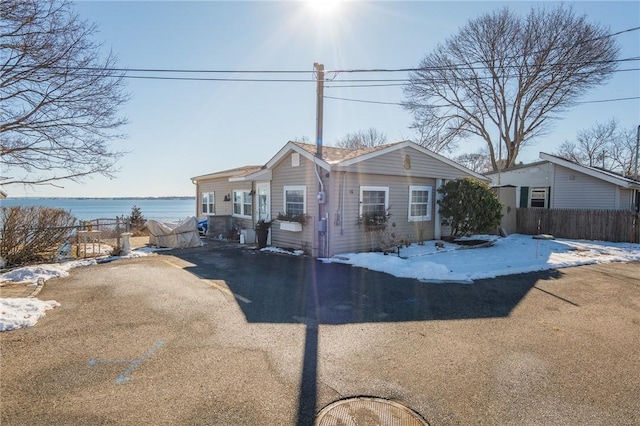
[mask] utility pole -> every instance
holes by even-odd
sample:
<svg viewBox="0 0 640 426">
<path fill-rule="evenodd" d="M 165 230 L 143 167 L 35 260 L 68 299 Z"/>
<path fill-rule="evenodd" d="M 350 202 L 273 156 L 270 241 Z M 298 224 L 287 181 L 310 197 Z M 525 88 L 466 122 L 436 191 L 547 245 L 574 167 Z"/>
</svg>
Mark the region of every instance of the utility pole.
<svg viewBox="0 0 640 426">
<path fill-rule="evenodd" d="M 323 130 L 323 103 L 324 81 L 324 64 L 314 63 L 314 71 L 316 72 L 317 86 L 316 113 L 316 155 L 318 158 L 322 158 Z"/>
<path fill-rule="evenodd" d="M 317 225 L 318 245 L 317 249 L 318 257 L 326 255 L 328 247 L 328 218 L 325 211 L 326 194 L 324 190 L 322 171 L 318 172 L 319 165 L 314 164 L 316 174 L 318 181 L 317 205 L 318 211 Z M 314 71 L 316 72 L 317 86 L 316 113 L 316 157 L 321 160 L 322 159 L 323 131 L 323 112 L 324 74 L 324 64 L 314 63 Z"/>
<path fill-rule="evenodd" d="M 639 175 L 638 174 L 638 162 L 640 155 L 640 124 L 637 129 L 636 153 L 635 160 L 635 164 L 634 177 L 636 180 L 640 179 Z"/>
</svg>

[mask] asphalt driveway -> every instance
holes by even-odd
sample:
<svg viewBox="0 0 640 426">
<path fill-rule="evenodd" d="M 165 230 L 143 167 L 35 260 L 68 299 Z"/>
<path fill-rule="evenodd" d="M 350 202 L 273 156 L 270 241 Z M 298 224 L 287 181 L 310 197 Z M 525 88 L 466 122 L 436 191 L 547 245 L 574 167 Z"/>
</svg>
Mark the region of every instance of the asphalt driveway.
<svg viewBox="0 0 640 426">
<path fill-rule="evenodd" d="M 318 410 L 337 399 L 368 394 L 397 401 L 417 411 L 432 425 L 465 424 L 637 424 L 640 387 L 640 263 L 597 265 L 481 281 L 472 285 L 428 284 L 337 264 L 325 264 L 311 259 L 264 253 L 235 246 L 213 245 L 72 270 L 71 276 L 48 281 L 38 298 L 62 303 L 34 327 L 1 333 L 1 424 L 143 424 L 280 425 L 311 424 Z"/>
</svg>

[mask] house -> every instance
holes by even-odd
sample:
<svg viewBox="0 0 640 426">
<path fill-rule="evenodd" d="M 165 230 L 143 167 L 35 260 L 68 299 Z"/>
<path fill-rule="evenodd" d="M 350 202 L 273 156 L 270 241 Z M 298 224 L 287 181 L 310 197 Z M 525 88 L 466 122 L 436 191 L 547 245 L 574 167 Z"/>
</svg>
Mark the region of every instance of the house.
<svg viewBox="0 0 640 426">
<path fill-rule="evenodd" d="M 365 251 L 378 248 L 383 243 L 390 247 L 404 240 L 412 242 L 440 238 L 443 232 L 436 202 L 436 190 L 444 181 L 464 177 L 471 177 L 488 182 L 487 178 L 408 140 L 395 143 L 357 150 L 319 146 L 297 142 L 288 142 L 265 165 L 234 169 L 192 178 L 199 202 L 197 216 L 209 216 L 209 237 L 226 236 L 239 236 L 249 242 L 255 242 L 252 231 L 258 219 L 276 219 L 270 231 L 270 244 L 284 248 L 301 249 L 315 257 L 328 257 L 339 253 Z M 301 216 L 305 219 L 303 225 L 297 221 Z"/>
<path fill-rule="evenodd" d="M 542 161 L 485 174 L 495 186 L 512 185 L 516 187 L 516 194 L 517 206 L 523 208 L 535 207 L 559 209 L 620 210 L 638 210 L 640 203 L 640 182 L 626 178 L 612 172 L 588 166 L 584 166 L 556 156 L 541 152 L 539 156 Z"/>
</svg>

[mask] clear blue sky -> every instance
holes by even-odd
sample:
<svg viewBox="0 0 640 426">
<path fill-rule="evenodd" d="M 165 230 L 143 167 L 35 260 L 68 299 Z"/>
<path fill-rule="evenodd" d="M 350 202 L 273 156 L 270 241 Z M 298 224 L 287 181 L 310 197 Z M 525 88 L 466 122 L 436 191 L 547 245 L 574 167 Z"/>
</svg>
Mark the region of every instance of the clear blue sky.
<svg viewBox="0 0 640 426">
<path fill-rule="evenodd" d="M 124 130 L 128 137 L 114 146 L 131 152 L 119 162 L 121 170 L 114 180 L 96 176 L 82 184 L 64 183 L 65 188 L 37 187 L 24 191 L 19 187 L 9 188 L 10 196 L 143 196 L 196 195 L 190 177 L 244 165 L 266 163 L 288 140 L 305 136 L 313 143 L 315 136 L 315 83 L 311 72 L 316 61 L 328 69 L 412 68 L 436 46 L 472 19 L 506 5 L 524 14 L 534 5 L 555 5 L 551 2 L 443 2 L 421 1 L 397 2 L 345 2 L 331 14 L 323 16 L 312 11 L 306 2 L 183 1 L 80 1 L 74 6 L 82 17 L 99 25 L 97 39 L 119 56 L 119 65 L 125 68 L 223 70 L 309 70 L 304 74 L 275 75 L 270 77 L 305 81 L 282 83 L 127 79 L 127 90 L 133 96 L 123 111 L 130 121 Z M 399 106 L 325 99 L 324 140 L 327 146 L 349 133 L 373 127 L 386 134 L 389 142 L 411 138 L 410 115 Z M 536 161 L 539 151 L 552 152 L 563 141 L 575 138 L 576 132 L 616 117 L 623 127 L 635 128 L 640 122 L 640 100 L 579 104 L 557 122 L 550 134 L 522 152 L 518 159 L 525 162 Z M 575 11 L 607 26 L 614 32 L 640 26 L 640 1 L 609 1 L 605 2 L 571 2 Z M 589 101 L 640 96 L 640 71 L 617 72 L 607 85 L 584 95 L 582 101 Z M 404 100 L 401 86 L 360 88 L 326 88 L 326 96 L 395 103 Z M 636 31 L 617 36 L 622 58 L 640 57 L 640 32 Z M 224 74 L 204 77 L 262 78 L 266 75 Z M 482 145 L 472 143 L 462 146 L 458 153 L 475 151 Z M 357 77 L 405 78 L 406 74 L 399 73 Z M 639 61 L 620 65 L 623 69 L 640 68 Z M 336 79 L 354 78 L 341 73 Z M 130 75 L 160 75 L 147 72 Z"/>
</svg>

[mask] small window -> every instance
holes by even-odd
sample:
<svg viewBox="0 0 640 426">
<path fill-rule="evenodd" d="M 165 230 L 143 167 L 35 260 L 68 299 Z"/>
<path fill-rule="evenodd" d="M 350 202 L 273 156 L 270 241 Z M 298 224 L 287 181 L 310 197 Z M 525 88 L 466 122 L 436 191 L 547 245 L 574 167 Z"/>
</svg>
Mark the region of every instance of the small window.
<svg viewBox="0 0 640 426">
<path fill-rule="evenodd" d="M 299 167 L 300 165 L 300 154 L 298 153 L 292 153 L 291 158 L 291 166 L 294 167 Z"/>
<path fill-rule="evenodd" d="M 209 192 L 207 193 L 202 193 L 201 202 L 201 213 L 204 215 L 211 215 L 215 214 L 214 208 L 215 204 L 214 199 L 214 192 Z"/>
<path fill-rule="evenodd" d="M 534 208 L 536 207 L 543 208 L 547 208 L 548 188 L 531 188 L 530 207 Z"/>
<path fill-rule="evenodd" d="M 286 216 L 306 215 L 306 186 L 284 186 L 284 208 Z"/>
<path fill-rule="evenodd" d="M 366 215 L 373 216 L 386 216 L 388 208 L 389 192 L 389 187 L 374 187 L 364 186 L 360 188 L 360 216 Z"/>
<path fill-rule="evenodd" d="M 427 221 L 431 220 L 432 186 L 413 186 L 412 184 L 409 188 L 409 208 L 408 221 Z"/>
<path fill-rule="evenodd" d="M 252 215 L 252 196 L 249 190 L 234 190 L 233 193 L 233 215 L 236 216 L 248 217 L 249 219 Z"/>
</svg>

